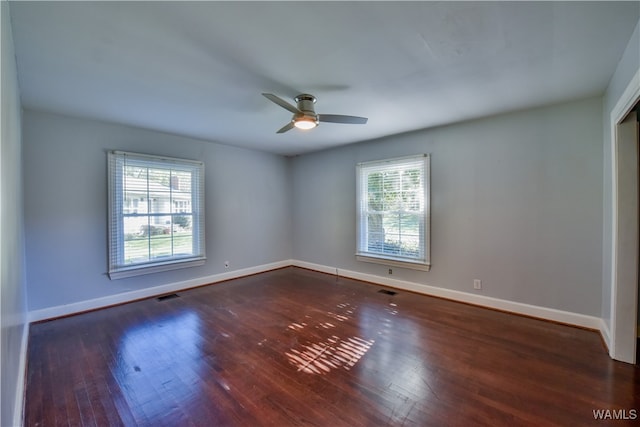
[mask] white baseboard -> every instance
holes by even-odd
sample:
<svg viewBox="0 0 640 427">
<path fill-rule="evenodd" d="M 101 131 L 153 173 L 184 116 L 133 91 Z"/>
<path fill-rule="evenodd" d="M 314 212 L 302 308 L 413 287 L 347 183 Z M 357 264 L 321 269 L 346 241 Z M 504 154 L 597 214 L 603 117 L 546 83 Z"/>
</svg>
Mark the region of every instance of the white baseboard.
<svg viewBox="0 0 640 427">
<path fill-rule="evenodd" d="M 611 355 L 611 351 L 612 347 L 611 342 L 611 333 L 610 329 L 604 320 L 605 319 L 600 319 L 601 324 L 599 330 L 602 337 L 604 343 L 610 355 Z"/>
<path fill-rule="evenodd" d="M 168 293 L 219 282 L 268 271 L 293 265 L 292 260 L 284 260 L 282 261 L 236 270 L 203 277 L 159 286 L 102 297 L 70 304 L 46 308 L 29 312 L 29 322 L 35 322 L 74 314 L 129 302 L 140 299 L 148 298 Z"/>
<path fill-rule="evenodd" d="M 484 307 L 566 324 L 599 331 L 603 334 L 605 343 L 609 344 L 605 335 L 608 330 L 603 331 L 606 325 L 601 318 L 587 315 L 527 304 L 469 293 L 439 287 L 380 276 L 316 264 L 298 260 L 294 260 L 292 265 L 330 274 L 336 274 L 340 276 L 369 282 L 385 286 L 448 299 Z"/>
<path fill-rule="evenodd" d="M 29 331 L 29 324 L 25 323 L 23 326 L 23 332 L 21 342 L 21 346 L 19 354 L 19 364 L 15 396 L 13 424 L 15 426 L 23 426 L 24 404 L 25 388 L 27 377 L 26 378 L 28 341 Z"/>
</svg>

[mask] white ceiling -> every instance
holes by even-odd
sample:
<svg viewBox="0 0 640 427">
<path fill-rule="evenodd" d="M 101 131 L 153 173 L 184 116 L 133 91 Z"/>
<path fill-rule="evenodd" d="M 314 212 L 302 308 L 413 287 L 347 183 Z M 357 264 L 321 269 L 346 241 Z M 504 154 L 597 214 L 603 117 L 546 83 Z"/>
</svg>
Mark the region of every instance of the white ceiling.
<svg viewBox="0 0 640 427">
<path fill-rule="evenodd" d="M 22 102 L 24 107 L 122 123 L 281 154 L 292 155 L 408 131 L 603 93 L 639 19 L 640 2 L 595 2 L 131 2 L 10 2 Z M 316 112 L 369 117 L 367 125 L 322 124 L 312 131 L 293 130 L 285 134 L 274 133 L 291 119 L 291 114 L 260 95 L 265 91 L 290 99 L 304 91 L 317 96 Z"/>
</svg>

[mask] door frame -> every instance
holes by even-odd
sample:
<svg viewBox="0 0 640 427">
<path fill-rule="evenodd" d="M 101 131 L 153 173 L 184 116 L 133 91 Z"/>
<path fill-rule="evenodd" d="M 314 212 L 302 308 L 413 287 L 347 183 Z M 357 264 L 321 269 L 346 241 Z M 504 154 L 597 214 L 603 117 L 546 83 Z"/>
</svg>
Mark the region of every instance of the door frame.
<svg viewBox="0 0 640 427">
<path fill-rule="evenodd" d="M 611 337 L 609 349 L 610 356 L 614 359 L 630 363 L 635 363 L 636 332 L 632 338 L 627 331 L 632 321 L 634 332 L 637 327 L 638 258 L 632 263 L 619 261 L 627 252 L 635 239 L 635 247 L 632 251 L 637 254 L 639 244 L 637 235 L 634 239 L 625 239 L 621 236 L 624 231 L 618 228 L 619 219 L 637 215 L 624 207 L 620 202 L 626 195 L 618 193 L 626 186 L 619 186 L 618 154 L 619 150 L 618 127 L 640 100 L 640 70 L 638 70 L 610 113 L 612 158 L 612 231 L 611 262 Z M 628 280 L 619 282 L 618 277 L 629 277 L 636 276 L 635 284 Z M 630 310 L 626 309 L 631 298 L 637 310 Z M 636 176 L 638 176 L 638 162 L 635 162 Z"/>
</svg>

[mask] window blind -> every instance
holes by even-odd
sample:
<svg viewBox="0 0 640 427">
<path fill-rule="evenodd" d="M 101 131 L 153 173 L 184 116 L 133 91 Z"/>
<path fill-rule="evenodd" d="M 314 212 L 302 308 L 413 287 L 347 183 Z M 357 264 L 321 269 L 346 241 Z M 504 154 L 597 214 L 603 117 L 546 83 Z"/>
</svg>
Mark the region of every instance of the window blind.
<svg viewBox="0 0 640 427">
<path fill-rule="evenodd" d="M 379 260 L 385 260 L 430 266 L 429 240 L 429 155 L 418 155 L 409 157 L 362 163 L 357 164 L 358 211 L 357 256 Z"/>
<path fill-rule="evenodd" d="M 108 154 L 109 194 L 109 274 L 111 278 L 116 278 L 202 264 L 205 259 L 204 206 L 204 166 L 203 162 L 116 151 Z"/>
</svg>

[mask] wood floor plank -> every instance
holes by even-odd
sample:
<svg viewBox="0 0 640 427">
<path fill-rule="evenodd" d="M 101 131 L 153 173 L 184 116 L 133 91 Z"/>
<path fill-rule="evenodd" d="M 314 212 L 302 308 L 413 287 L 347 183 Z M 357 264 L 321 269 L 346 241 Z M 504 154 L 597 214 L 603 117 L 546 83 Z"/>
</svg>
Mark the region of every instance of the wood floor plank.
<svg viewBox="0 0 640 427">
<path fill-rule="evenodd" d="M 576 328 L 401 291 L 394 295 L 379 294 L 380 286 L 296 268 L 287 268 L 182 292 L 176 298 L 159 301 L 154 298 L 30 326 L 25 415 L 25 426 L 87 425 L 106 426 L 468 426 L 515 426 L 634 425 L 638 419 L 597 420 L 593 411 L 610 409 L 620 414 L 640 416 L 640 368 L 609 359 L 596 332 Z"/>
</svg>

